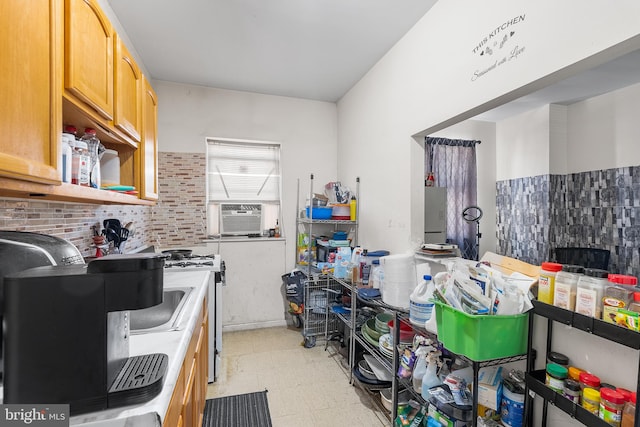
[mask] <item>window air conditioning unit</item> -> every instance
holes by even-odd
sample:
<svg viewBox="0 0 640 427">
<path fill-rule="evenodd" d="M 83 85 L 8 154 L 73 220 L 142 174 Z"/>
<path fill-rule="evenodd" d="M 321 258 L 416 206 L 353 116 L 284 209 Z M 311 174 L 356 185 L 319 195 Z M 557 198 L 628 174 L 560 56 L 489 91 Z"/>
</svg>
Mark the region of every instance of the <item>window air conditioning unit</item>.
<svg viewBox="0 0 640 427">
<path fill-rule="evenodd" d="M 237 235 L 262 234 L 262 204 L 232 203 L 220 203 L 221 235 Z"/>
</svg>

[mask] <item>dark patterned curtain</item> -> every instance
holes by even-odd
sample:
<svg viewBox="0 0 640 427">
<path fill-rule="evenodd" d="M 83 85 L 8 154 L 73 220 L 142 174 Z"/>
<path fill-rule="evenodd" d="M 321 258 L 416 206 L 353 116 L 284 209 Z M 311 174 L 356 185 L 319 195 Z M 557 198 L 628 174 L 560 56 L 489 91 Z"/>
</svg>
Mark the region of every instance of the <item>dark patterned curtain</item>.
<svg viewBox="0 0 640 427">
<path fill-rule="evenodd" d="M 447 242 L 458 244 L 464 258 L 478 260 L 477 245 L 477 223 L 464 221 L 462 214 L 463 210 L 468 207 L 477 205 L 477 181 L 476 158 L 476 145 L 481 141 L 429 137 L 425 138 L 425 182 L 429 178 L 429 174 L 433 174 L 434 186 L 447 188 Z"/>
</svg>

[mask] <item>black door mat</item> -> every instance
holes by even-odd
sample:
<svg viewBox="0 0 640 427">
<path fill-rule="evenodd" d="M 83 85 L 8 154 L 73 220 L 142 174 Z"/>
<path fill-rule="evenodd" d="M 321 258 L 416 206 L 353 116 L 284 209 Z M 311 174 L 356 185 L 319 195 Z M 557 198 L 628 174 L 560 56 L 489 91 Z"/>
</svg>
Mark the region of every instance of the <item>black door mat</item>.
<svg viewBox="0 0 640 427">
<path fill-rule="evenodd" d="M 206 400 L 202 427 L 236 427 L 240 426 L 263 427 L 272 427 L 271 418 L 268 405 L 267 394 L 267 390 L 264 391 L 210 399 Z"/>
</svg>

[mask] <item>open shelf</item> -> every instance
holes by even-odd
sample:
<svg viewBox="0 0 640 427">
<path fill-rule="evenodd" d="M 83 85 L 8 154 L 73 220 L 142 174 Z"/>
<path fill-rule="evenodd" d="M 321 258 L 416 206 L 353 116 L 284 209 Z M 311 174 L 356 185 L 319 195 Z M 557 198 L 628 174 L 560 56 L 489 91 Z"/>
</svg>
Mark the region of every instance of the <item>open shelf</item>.
<svg viewBox="0 0 640 427">
<path fill-rule="evenodd" d="M 526 374 L 526 383 L 530 390 L 534 392 L 548 402 L 555 406 L 586 426 L 595 427 L 606 427 L 610 425 L 602 420 L 597 416 L 566 398 L 561 394 L 556 392 L 545 385 L 545 370 L 537 370 Z"/>
<path fill-rule="evenodd" d="M 533 303 L 535 313 L 550 319 L 606 339 L 626 346 L 636 350 L 640 349 L 640 333 L 588 316 L 534 300 Z"/>
</svg>

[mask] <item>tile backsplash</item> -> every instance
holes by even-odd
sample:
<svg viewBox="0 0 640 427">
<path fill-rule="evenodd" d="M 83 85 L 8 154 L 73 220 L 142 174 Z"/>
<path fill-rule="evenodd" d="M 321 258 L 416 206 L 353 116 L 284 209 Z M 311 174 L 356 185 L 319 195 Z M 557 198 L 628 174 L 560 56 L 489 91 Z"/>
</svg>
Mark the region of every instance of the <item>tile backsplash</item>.
<svg viewBox="0 0 640 427">
<path fill-rule="evenodd" d="M 31 199 L 0 198 L 0 229 L 41 233 L 65 238 L 75 245 L 85 257 L 95 255 L 95 248 L 91 247 L 92 226 L 102 227 L 103 219 L 117 218 L 124 224 L 130 221 L 135 225 L 135 232 L 125 244 L 125 251 L 148 245 L 154 245 L 161 248 L 193 245 L 201 242 L 206 233 L 205 199 L 206 159 L 203 153 L 181 153 L 159 152 L 159 183 L 160 197 L 156 206 L 112 205 L 103 205 L 55 202 Z"/>
<path fill-rule="evenodd" d="M 148 226 L 151 217 L 149 207 L 124 205 L 101 205 L 38 201 L 27 199 L 7 199 L 0 199 L 0 229 L 4 230 L 23 231 L 53 235 L 67 239 L 76 246 L 85 257 L 95 255 L 95 249 L 91 247 L 92 225 L 102 229 L 102 220 L 110 218 L 117 218 L 124 224 L 131 221 L 135 227 L 135 231 L 125 244 L 124 249 L 126 251 L 145 245 L 150 239 L 148 232 Z"/>
<path fill-rule="evenodd" d="M 150 209 L 152 217 L 150 227 L 154 240 L 152 244 L 162 248 L 183 246 L 191 246 L 201 243 L 206 237 L 206 159 L 205 153 L 194 153 L 160 152 L 158 161 L 159 175 L 159 189 L 160 197 L 157 204 Z"/>
<path fill-rule="evenodd" d="M 611 253 L 609 267 L 610 272 L 640 276 L 640 166 L 634 166 L 562 175 L 544 175 L 497 182 L 497 226 L 498 252 L 538 265 L 549 259 L 551 247 L 584 247 L 608 249 Z"/>
</svg>

